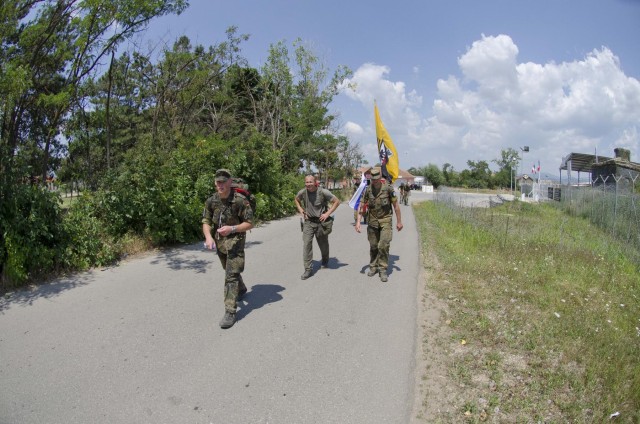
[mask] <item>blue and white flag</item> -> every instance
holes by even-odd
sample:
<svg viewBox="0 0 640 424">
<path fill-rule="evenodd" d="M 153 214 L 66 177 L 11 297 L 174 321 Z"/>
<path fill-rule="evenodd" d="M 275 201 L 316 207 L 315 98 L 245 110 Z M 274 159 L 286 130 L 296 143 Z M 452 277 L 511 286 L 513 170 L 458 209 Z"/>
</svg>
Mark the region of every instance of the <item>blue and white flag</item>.
<svg viewBox="0 0 640 424">
<path fill-rule="evenodd" d="M 349 207 L 355 210 L 358 210 L 360 203 L 361 198 L 365 188 L 367 187 L 367 179 L 363 176 L 362 180 L 358 188 L 349 202 Z"/>
</svg>

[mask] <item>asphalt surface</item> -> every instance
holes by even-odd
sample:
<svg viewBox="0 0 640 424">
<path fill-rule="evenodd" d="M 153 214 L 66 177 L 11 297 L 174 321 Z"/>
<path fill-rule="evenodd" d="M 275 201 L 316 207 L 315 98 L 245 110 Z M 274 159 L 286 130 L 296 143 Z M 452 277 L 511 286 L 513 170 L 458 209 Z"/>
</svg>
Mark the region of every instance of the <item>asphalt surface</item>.
<svg viewBox="0 0 640 424">
<path fill-rule="evenodd" d="M 201 243 L 166 250 L 123 262 L 117 266 L 69 276 L 29 291 L 17 292 L 0 301 L 0 423 L 110 423 L 409 423 L 414 394 L 419 245 L 412 208 L 401 205 L 404 231 L 395 231 L 391 247 L 389 282 L 383 284 L 378 277 L 367 277 L 368 249 L 365 225 L 361 234 L 354 231 L 352 211 L 345 202 L 337 209 L 333 232 L 330 236 L 331 256 L 328 269 L 320 269 L 320 253 L 314 241 L 314 274 L 310 279 L 302 281 L 302 239 L 298 216 L 268 223 L 248 233 L 244 278 L 249 290 L 238 312 L 239 321 L 227 331 L 217 325 L 223 315 L 223 273 L 215 253 L 203 250 Z M 430 194 L 413 192 L 412 202 L 429 198 Z"/>
</svg>

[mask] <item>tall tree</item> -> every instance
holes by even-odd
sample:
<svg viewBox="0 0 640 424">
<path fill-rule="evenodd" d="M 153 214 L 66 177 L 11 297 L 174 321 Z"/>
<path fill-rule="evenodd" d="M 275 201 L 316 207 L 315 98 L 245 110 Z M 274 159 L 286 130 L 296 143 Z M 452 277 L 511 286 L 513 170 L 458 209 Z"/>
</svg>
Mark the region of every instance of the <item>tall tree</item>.
<svg viewBox="0 0 640 424">
<path fill-rule="evenodd" d="M 512 148 L 509 148 L 501 150 L 501 158 L 492 161 L 498 165 L 499 170 L 494 177 L 495 185 L 503 187 L 511 187 L 514 183 L 514 177 L 513 170 L 516 169 L 520 160 L 520 156 L 518 151 Z"/>
<path fill-rule="evenodd" d="M 487 162 L 483 160 L 477 161 L 468 160 L 467 163 L 469 169 L 462 172 L 461 174 L 464 184 L 470 187 L 477 188 L 492 188 L 491 173 Z"/>
<path fill-rule="evenodd" d="M 422 168 L 421 175 L 423 175 L 430 184 L 436 189 L 445 182 L 443 174 L 439 168 L 434 164 L 428 164 L 426 167 Z"/>
<path fill-rule="evenodd" d="M 339 158 L 339 165 L 348 183 L 350 184 L 358 168 L 363 161 L 363 154 L 358 143 L 352 144 L 347 136 L 338 136 L 336 141 L 338 141 L 336 150 Z"/>
<path fill-rule="evenodd" d="M 0 133 L 0 143 L 3 155 L 7 160 L 3 161 L 3 171 L 12 169 L 14 158 L 25 143 L 38 143 L 41 151 L 38 161 L 41 174 L 45 177 L 52 147 L 58 142 L 57 137 L 77 94 L 80 83 L 97 70 L 103 58 L 116 49 L 121 42 L 144 28 L 152 18 L 169 13 L 180 13 L 187 5 L 186 0 L 116 0 L 108 2 L 97 0 L 36 1 L 15 1 L 15 9 L 9 10 L 14 28 L 4 27 L 7 33 L 3 35 L 2 56 L 11 74 L 19 74 L 22 78 L 11 85 L 15 88 L 0 94 L 7 95 L 2 114 L 2 127 Z"/>
<path fill-rule="evenodd" d="M 0 269 L 8 258 L 7 238 L 16 230 L 16 220 L 22 212 L 18 209 L 22 178 L 40 176 L 44 179 L 51 167 L 51 157 L 63 148 L 59 135 L 78 96 L 81 83 L 100 69 L 100 64 L 123 41 L 144 28 L 152 18 L 169 13 L 180 13 L 187 5 L 186 0 L 36 0 L 12 0 L 0 4 L 0 122 L 0 228 Z"/>
<path fill-rule="evenodd" d="M 294 56 L 295 72 L 291 68 L 291 60 L 288 47 L 282 41 L 270 46 L 269 56 L 266 63 L 261 69 L 260 94 L 256 108 L 256 128 L 271 136 L 273 148 L 281 153 L 283 168 L 288 171 L 298 169 L 305 164 L 308 168 L 314 163 L 313 152 L 321 148 L 326 139 L 322 135 L 327 133 L 335 117 L 328 113 L 328 106 L 337 93 L 341 82 L 352 73 L 347 67 L 339 67 L 327 82 L 328 72 L 315 54 L 298 39 L 294 43 Z"/>
</svg>

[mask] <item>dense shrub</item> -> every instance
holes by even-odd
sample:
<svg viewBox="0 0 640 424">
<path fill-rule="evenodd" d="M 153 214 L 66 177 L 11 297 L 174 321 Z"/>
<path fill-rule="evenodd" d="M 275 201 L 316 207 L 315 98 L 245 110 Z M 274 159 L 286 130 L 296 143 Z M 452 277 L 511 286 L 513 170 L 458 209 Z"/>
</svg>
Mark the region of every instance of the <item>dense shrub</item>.
<svg viewBox="0 0 640 424">
<path fill-rule="evenodd" d="M 214 176 L 217 169 L 225 167 L 246 181 L 257 199 L 256 222 L 275 219 L 292 214 L 295 210 L 293 199 L 298 190 L 305 186 L 301 174 L 282 174 L 277 153 L 272 150 L 267 139 L 257 134 L 243 140 L 225 141 L 217 139 L 197 139 L 184 141 L 170 152 L 155 151 L 150 145 L 143 143 L 131 150 L 122 164 L 107 174 L 100 182 L 100 187 L 92 192 L 87 191 L 63 213 L 60 207 L 59 195 L 34 186 L 20 186 L 15 198 L 16 205 L 8 210 L 21 211 L 17 214 L 2 213 L 3 226 L 8 229 L 0 246 L 2 257 L 6 259 L 2 269 L 5 286 L 22 284 L 30 278 L 61 270 L 80 270 L 115 262 L 127 249 L 126 240 L 139 239 L 157 246 L 201 240 L 201 215 L 205 200 L 215 191 Z"/>
<path fill-rule="evenodd" d="M 64 229 L 61 225 L 61 211 L 57 195 L 50 193 L 43 188 L 35 185 L 24 184 L 15 186 L 11 196 L 8 200 L 11 204 L 4 204 L 1 218 L 4 231 L 0 248 L 0 256 L 3 260 L 2 267 L 2 282 L 5 287 L 10 287 L 23 283 L 31 278 L 39 277 L 55 268 L 62 254 L 60 243 L 64 243 L 65 237 Z"/>
<path fill-rule="evenodd" d="M 70 207 L 68 212 L 64 217 L 63 225 L 67 238 L 64 249 L 63 264 L 65 269 L 76 270 L 83 270 L 93 266 L 101 266 L 112 263 L 118 259 L 122 251 L 121 243 L 116 242 L 117 238 L 108 233 L 106 224 L 95 216 L 95 206 L 88 194 L 86 197 L 81 198 Z"/>
</svg>

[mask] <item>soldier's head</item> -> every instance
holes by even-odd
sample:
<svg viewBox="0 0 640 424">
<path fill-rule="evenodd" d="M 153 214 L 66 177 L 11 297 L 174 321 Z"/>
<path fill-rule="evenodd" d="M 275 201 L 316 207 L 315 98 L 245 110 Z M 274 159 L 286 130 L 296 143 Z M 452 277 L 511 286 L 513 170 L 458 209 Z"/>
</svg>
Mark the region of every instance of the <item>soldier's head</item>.
<svg viewBox="0 0 640 424">
<path fill-rule="evenodd" d="M 381 176 L 381 169 L 377 167 L 375 167 L 371 169 L 371 181 L 373 185 L 377 186 L 381 185 L 382 181 Z"/>
<path fill-rule="evenodd" d="M 318 186 L 317 183 L 315 176 L 310 174 L 310 175 L 305 176 L 305 187 L 309 192 L 313 192 L 316 191 Z"/>
<path fill-rule="evenodd" d="M 371 178 L 371 169 L 373 168 L 369 168 L 365 170 L 363 175 L 365 179 L 370 180 Z"/>
<path fill-rule="evenodd" d="M 215 174 L 215 181 L 216 189 L 220 197 L 224 199 L 228 197 L 230 193 L 232 182 L 233 184 L 231 173 L 228 169 L 218 169 Z"/>
</svg>

